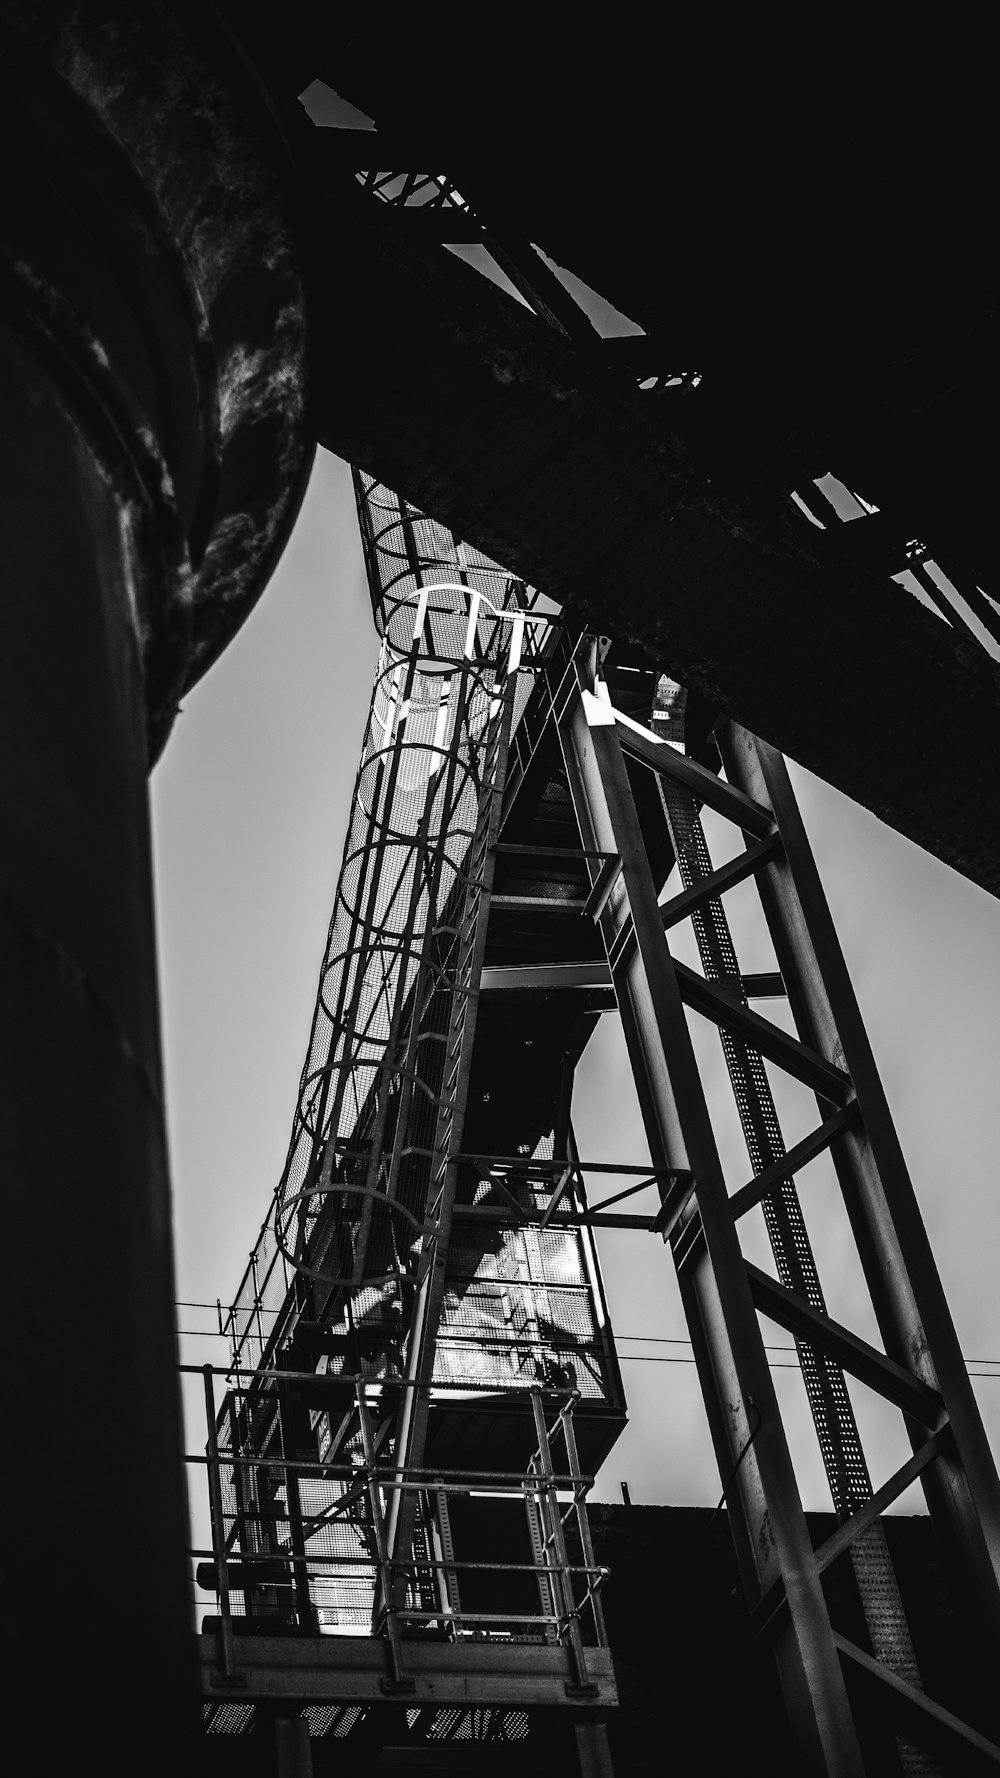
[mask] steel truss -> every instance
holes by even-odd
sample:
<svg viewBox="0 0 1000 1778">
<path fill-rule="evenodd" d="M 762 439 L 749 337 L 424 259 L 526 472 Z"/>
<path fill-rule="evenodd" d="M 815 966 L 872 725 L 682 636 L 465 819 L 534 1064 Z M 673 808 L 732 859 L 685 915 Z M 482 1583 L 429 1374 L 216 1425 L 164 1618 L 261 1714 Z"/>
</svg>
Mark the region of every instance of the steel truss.
<svg viewBox="0 0 1000 1778">
<path fill-rule="evenodd" d="M 725 776 L 681 750 L 683 693 L 666 680 L 643 721 L 614 709 L 598 637 L 575 644 L 518 583 L 366 476 L 357 478 L 362 531 L 383 651 L 289 1162 L 231 1320 L 236 1381 L 209 1464 L 224 1642 L 230 1550 L 245 1556 L 244 1615 L 276 1556 L 288 1566 L 279 1590 L 302 1628 L 364 1568 L 363 1603 L 387 1653 L 380 1693 L 411 1695 L 415 1626 L 443 1627 L 454 1650 L 473 1623 L 453 1540 L 451 1499 L 491 1469 L 428 1465 L 429 1426 L 446 1418 L 448 1390 L 519 1392 L 536 1440 L 518 1487 L 527 1508 L 542 1637 L 566 1651 L 569 1694 L 592 1697 L 589 1663 L 606 1642 L 572 1418 L 566 1411 L 564 1357 L 551 1332 L 540 1370 L 537 1339 L 508 1328 L 502 1379 L 476 1369 L 494 1334 L 487 1322 L 448 1326 L 447 1290 L 466 1290 L 454 1251 L 486 1254 L 494 1235 L 586 1241 L 600 1227 L 656 1232 L 672 1248 L 754 1631 L 775 1653 L 803 1771 L 839 1778 L 898 1770 L 908 1778 L 1000 1763 L 986 1714 L 967 1722 L 925 1690 L 911 1623 L 889 1557 L 879 1516 L 919 1478 L 986 1670 L 1000 1640 L 1000 1502 L 997 1478 L 855 1000 L 780 756 L 733 724 L 715 729 Z M 619 1010 L 650 1150 L 649 1169 L 581 1163 L 572 1135 L 570 1050 L 547 1136 L 507 1153 L 479 1153 L 465 1116 L 483 995 L 512 1004 L 553 989 L 585 1011 Z M 795 1175 L 823 1153 L 831 1156 L 882 1340 L 881 1351 L 830 1315 L 794 1185 Z M 763 1316 L 793 1335 L 838 1521 L 835 1533 L 813 1549 L 758 1318 Z M 751 1162 L 750 1182 L 729 1193 L 685 1015 L 691 1010 L 718 1026 Z M 913 1455 L 874 1490 L 846 1379 L 856 1378 L 902 1414 Z M 722 903 L 729 890 L 756 883 L 777 966 L 753 977 L 742 974 Z M 766 1064 L 808 1089 L 820 1107 L 815 1128 L 786 1149 Z M 617 1375 L 607 1333 L 567 1333 L 576 1365 L 602 1351 L 596 1394 L 612 1407 Z M 841 1557 L 853 1570 L 861 1608 L 848 1624 L 832 1615 L 822 1578 Z M 773 1275 L 743 1256 L 740 1225 L 759 1206 L 770 1238 Z M 726 821 L 743 848 L 716 869 L 700 823 L 703 808 Z M 579 1728 L 584 1770 L 611 1772 L 604 1729 L 594 1715 Z M 699 945 L 700 973 L 671 955 L 667 933 L 690 918 Z M 569 795 L 562 828 L 538 790 L 561 758 Z M 635 1181 L 591 1204 L 586 1178 L 605 1172 Z M 787 995 L 794 1035 L 749 1005 Z M 278 1474 L 288 1525 L 278 1542 L 268 1528 Z M 312 1697 L 352 1698 L 327 1664 Z M 652 1184 L 661 1202 L 654 1215 L 621 1206 Z M 506 1702 L 552 1701 L 513 1677 Z M 555 1497 L 570 1487 L 574 1560 Z M 569 935 L 567 922 L 599 933 L 600 957 Z M 558 1431 L 570 1479 L 556 1477 L 548 1440 Z M 301 1463 L 304 1413 L 319 1461 Z M 670 900 L 658 900 L 673 861 L 681 880 Z M 591 1615 L 590 1645 L 580 1640 L 580 1612 Z"/>
<path fill-rule="evenodd" d="M 531 1391 L 536 1446 L 524 1471 L 449 1470 L 443 1474 L 397 1460 L 380 1435 L 382 1389 L 361 1376 L 338 1378 L 342 1400 L 352 1397 L 360 1433 L 360 1460 L 309 1461 L 291 1449 L 286 1402 L 297 1392 L 307 1400 L 329 1394 L 313 1373 L 282 1370 L 227 1388 L 221 1426 L 216 1411 L 214 1367 L 203 1366 L 208 1450 L 187 1462 L 205 1467 L 211 1503 L 212 1548 L 196 1551 L 198 1583 L 217 1592 L 219 1645 L 207 1651 L 216 1694 L 246 1683 L 248 1634 L 279 1636 L 284 1627 L 318 1635 L 318 1607 L 329 1593 L 354 1585 L 370 1599 L 380 1590 L 385 1663 L 377 1643 L 360 1693 L 354 1660 L 336 1682 L 320 1656 L 311 1695 L 336 1697 L 414 1695 L 420 1690 L 420 1652 L 403 1639 L 414 1628 L 442 1630 L 450 1647 L 496 1631 L 567 1652 L 564 1664 L 551 1668 L 541 1689 L 507 1679 L 507 1701 L 552 1702 L 567 1684 L 578 1701 L 614 1701 L 599 1590 L 605 1570 L 595 1561 L 584 1503 L 593 1478 L 581 1472 L 573 1424 L 574 1392 Z M 522 1507 L 529 1560 L 518 1564 L 486 1551 L 479 1560 L 455 1555 L 448 1502 L 467 1495 L 473 1485 Z M 258 1404 L 262 1385 L 274 1383 L 283 1435 L 267 1449 L 240 1427 L 240 1401 Z M 412 1498 L 423 1545 L 415 1565 L 412 1542 L 397 1557 L 391 1543 L 392 1506 L 400 1496 Z M 462 1598 L 464 1581 L 520 1582 L 505 1608 L 487 1610 Z M 355 1542 L 328 1536 L 361 1524 L 365 1534 Z M 267 1609 L 263 1619 L 252 1619 L 253 1600 Z M 437 1695 L 443 1695 L 439 1661 L 435 1667 Z"/>
<path fill-rule="evenodd" d="M 1000 1764 L 1000 1748 L 922 1691 L 900 1596 L 878 1537 L 878 1518 L 918 1476 L 978 1638 L 996 1655 L 1000 1625 L 1000 1500 L 996 1472 L 855 999 L 782 760 L 776 752 L 734 724 L 718 729 L 726 780 L 614 710 L 591 647 L 580 649 L 551 689 L 551 706 L 593 887 L 602 880 L 595 853 L 621 864 L 596 913 L 662 1200 L 657 1226 L 671 1245 L 755 1631 L 773 1645 L 805 1772 L 843 1775 L 882 1770 L 857 1730 L 859 1679 L 874 1687 L 896 1729 L 897 1754 L 905 1771 L 953 1770 L 959 1756 Z M 883 1342 L 881 1352 L 828 1314 L 794 1199 L 793 1174 L 827 1149 L 831 1153 Z M 791 1333 L 798 1346 L 841 1524 L 825 1545 L 812 1548 L 758 1318 L 763 1315 Z M 718 906 L 725 891 L 752 876 L 757 884 L 798 1036 L 751 1011 Z M 728 1194 L 684 1008 L 696 1009 L 720 1027 L 750 1140 L 755 1175 L 739 1192 Z M 873 1494 L 843 1379 L 845 1370 L 902 1412 L 914 1455 Z M 684 888 L 660 906 L 629 778 L 638 768 L 656 775 L 683 872 Z M 784 1153 L 761 1061 L 765 1057 L 815 1092 L 820 1116 L 815 1131 Z M 834 1628 L 821 1576 L 845 1551 L 854 1555 L 875 1656 Z M 714 872 L 695 841 L 698 804 L 713 809 L 742 833 L 743 855 Z M 768 1207 L 778 1279 L 743 1258 L 740 1219 L 757 1204 Z M 689 914 L 701 925 L 703 977 L 672 958 L 666 933 Z"/>
<path fill-rule="evenodd" d="M 208 1397 L 214 1564 L 197 1572 L 219 1594 L 222 1661 L 207 1657 L 220 1686 L 253 1683 L 254 1660 L 282 1662 L 271 1646 L 283 1627 L 324 1638 L 318 1673 L 301 1677 L 305 1697 L 429 1699 L 483 1694 L 492 1701 L 606 1710 L 615 1696 L 584 1501 L 592 1478 L 582 1474 L 571 1408 L 580 1391 L 553 1381 L 561 1362 L 556 1321 L 526 1340 L 523 1328 L 492 1325 L 453 1258 L 452 1226 L 461 1171 L 468 1186 L 462 1138 L 510 735 L 526 709 L 552 619 L 520 583 L 368 477 L 355 478 L 375 616 L 383 645 L 287 1167 L 227 1324 L 233 1347 L 232 1382 L 217 1421 Z M 444 1463 L 427 1449 L 430 1422 L 507 1391 L 524 1431 L 503 1471 L 482 1452 Z M 512 1496 L 528 1519 L 522 1564 L 455 1556 L 452 1516 L 477 1488 Z M 505 1290 L 528 1322 L 536 1274 L 511 1252 L 524 1207 L 547 1195 L 528 1158 L 518 1157 L 518 1195 L 506 1207 L 499 1250 Z M 575 1355 L 618 1375 L 606 1333 L 590 1315 L 591 1351 L 577 1329 L 567 1330 Z M 523 1575 L 521 1597 L 491 1611 L 468 1601 L 486 1574 L 501 1588 Z M 375 1637 L 338 1676 L 330 1640 L 350 1629 Z M 534 1673 L 504 1653 L 512 1635 L 551 1649 Z M 547 1236 L 560 1247 L 563 1281 L 571 1248 L 587 1295 L 584 1233 Z M 493 1230 L 460 1241 L 474 1262 L 498 1252 Z M 577 1739 L 603 1757 L 603 1728 L 581 1722 Z M 491 1176 L 473 1188 L 495 1203 L 499 1189 Z M 470 1639 L 488 1646 L 469 1667 Z M 427 1638 L 443 1646 L 428 1667 Z M 480 1413 L 473 1445 L 489 1423 Z"/>
<path fill-rule="evenodd" d="M 580 296 L 558 276 L 554 265 L 529 241 L 495 229 L 489 216 L 448 175 L 401 168 L 375 169 L 368 162 L 375 140 L 357 133 L 338 133 L 342 139 L 329 145 L 335 159 L 353 168 L 355 177 L 372 202 L 391 208 L 401 234 L 421 242 L 473 246 L 479 249 L 481 269 L 490 263 L 543 323 L 575 344 L 589 375 L 601 378 L 609 387 L 642 392 L 645 409 L 665 408 L 679 390 L 695 392 L 704 382 L 698 366 L 678 366 L 660 339 L 638 331 L 602 338 Z M 953 562 L 930 542 L 907 535 L 905 514 L 894 510 L 883 512 L 862 494 L 851 462 L 835 463 L 834 473 L 786 487 L 782 496 L 799 522 L 829 532 L 838 554 L 845 539 L 845 525 L 852 524 L 847 555 L 870 563 L 940 617 L 975 656 L 994 662 L 1000 657 L 1000 607 L 960 562 Z"/>
</svg>

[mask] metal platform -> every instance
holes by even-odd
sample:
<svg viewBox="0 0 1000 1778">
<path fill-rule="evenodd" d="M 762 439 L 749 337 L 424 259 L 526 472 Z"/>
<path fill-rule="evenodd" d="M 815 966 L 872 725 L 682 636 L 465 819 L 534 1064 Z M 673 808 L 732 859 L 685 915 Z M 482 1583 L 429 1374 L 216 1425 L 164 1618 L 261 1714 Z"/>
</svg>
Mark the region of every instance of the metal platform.
<svg viewBox="0 0 1000 1778">
<path fill-rule="evenodd" d="M 411 1702 L 415 1705 L 440 1704 L 533 1708 L 555 1706 L 603 1712 L 619 1703 L 609 1650 L 593 1649 L 588 1660 L 589 1687 L 575 1682 L 569 1650 L 537 1643 L 446 1643 L 414 1640 L 404 1643 L 404 1681 L 394 1680 L 389 1672 L 385 1643 L 369 1637 L 237 1636 L 235 1673 L 226 1676 L 221 1665 L 220 1635 L 202 1634 L 197 1638 L 203 1695 L 206 1699 L 248 1701 L 279 1699 L 336 1703 Z"/>
</svg>

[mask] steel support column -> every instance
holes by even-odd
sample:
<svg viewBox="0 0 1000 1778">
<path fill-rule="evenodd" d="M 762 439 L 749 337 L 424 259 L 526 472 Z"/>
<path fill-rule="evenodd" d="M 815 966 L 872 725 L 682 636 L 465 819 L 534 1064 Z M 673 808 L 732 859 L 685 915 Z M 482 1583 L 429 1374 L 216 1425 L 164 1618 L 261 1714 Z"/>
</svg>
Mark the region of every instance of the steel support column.
<svg viewBox="0 0 1000 1778">
<path fill-rule="evenodd" d="M 297 1716 L 277 1715 L 274 1724 L 277 1769 L 277 1778 L 313 1778 L 313 1767 L 308 1722 L 301 1714 Z"/>
<path fill-rule="evenodd" d="M 864 1770 L 837 1652 L 732 1216 L 714 1137 L 610 704 L 582 687 L 566 701 L 559 720 L 560 739 L 584 847 L 620 855 L 623 869 L 599 916 L 654 1167 L 692 1170 L 695 1190 L 675 1223 L 671 1240 L 747 1595 L 760 1599 L 780 1576 L 789 1610 L 776 1635 L 776 1655 L 804 1772 L 847 1778 Z"/>
<path fill-rule="evenodd" d="M 959 1343 L 853 989 L 782 757 L 765 743 L 733 724 L 719 734 L 728 776 L 747 794 L 771 809 L 784 840 L 783 857 L 769 863 L 758 878 L 762 902 L 800 1036 L 826 1059 L 850 1070 L 860 1114 L 832 1140 L 831 1149 L 887 1356 L 942 1397 L 950 1435 L 945 1447 L 922 1477 L 937 1529 L 975 1615 L 993 1667 L 1000 1653 L 1000 1485 Z M 906 1421 L 915 1451 L 922 1447 L 927 1433 L 917 1421 Z"/>
<path fill-rule="evenodd" d="M 608 1739 L 607 1726 L 603 1721 L 592 1722 L 576 1722 L 575 1732 L 579 1764 L 580 1778 L 615 1778 Z"/>
</svg>

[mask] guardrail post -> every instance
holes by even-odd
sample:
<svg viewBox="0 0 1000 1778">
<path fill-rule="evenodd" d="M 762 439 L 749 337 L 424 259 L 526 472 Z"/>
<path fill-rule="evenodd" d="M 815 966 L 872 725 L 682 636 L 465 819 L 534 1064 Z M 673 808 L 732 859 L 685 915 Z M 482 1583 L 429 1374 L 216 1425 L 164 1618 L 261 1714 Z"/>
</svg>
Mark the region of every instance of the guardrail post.
<svg viewBox="0 0 1000 1778">
<path fill-rule="evenodd" d="M 208 1469 L 212 1542 L 220 1609 L 223 1671 L 226 1680 L 232 1679 L 235 1672 L 235 1656 L 230 1603 L 225 1531 L 221 1485 L 220 1462 L 215 1410 L 213 1368 L 207 1363 L 202 1369 L 204 1384 L 207 1425 Z"/>
<path fill-rule="evenodd" d="M 564 1619 L 572 1658 L 576 1687 L 590 1691 L 586 1662 L 586 1658 L 569 1570 L 569 1560 L 556 1491 L 550 1445 L 541 1390 L 533 1387 L 531 1395 L 538 1447 L 537 1456 L 539 1463 L 539 1496 L 544 1532 L 544 1546 L 551 1559 L 549 1564 L 559 1616 Z"/>
<path fill-rule="evenodd" d="M 376 1454 L 363 1382 L 356 1383 L 356 1394 L 367 1478 L 367 1490 L 378 1555 L 379 1577 L 388 1641 L 391 1671 L 390 1685 L 393 1690 L 411 1690 L 412 1684 L 405 1675 L 392 1578 L 393 1563 L 390 1558 L 385 1519 L 376 1474 Z M 401 1487 L 406 1484 L 400 1479 L 396 1485 Z"/>
<path fill-rule="evenodd" d="M 587 1568 L 587 1594 L 591 1607 L 599 1646 L 607 1646 L 606 1628 L 599 1589 L 600 1576 L 598 1575 L 585 1500 L 582 1475 L 572 1418 L 573 1401 L 569 1401 L 560 1410 L 559 1418 L 566 1451 L 569 1472 L 573 1482 L 573 1494 L 576 1520 L 583 1561 Z"/>
</svg>

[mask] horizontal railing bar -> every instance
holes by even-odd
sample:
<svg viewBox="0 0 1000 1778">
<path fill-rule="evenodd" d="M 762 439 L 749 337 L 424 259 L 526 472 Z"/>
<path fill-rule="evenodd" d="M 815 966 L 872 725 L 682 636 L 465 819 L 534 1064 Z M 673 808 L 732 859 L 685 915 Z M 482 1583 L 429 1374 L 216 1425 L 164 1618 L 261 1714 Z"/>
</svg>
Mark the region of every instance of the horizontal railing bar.
<svg viewBox="0 0 1000 1778">
<path fill-rule="evenodd" d="M 539 1214 L 526 1214 L 518 1219 L 527 1226 L 552 1228 L 601 1227 L 632 1229 L 648 1232 L 655 1229 L 656 1217 L 625 1214 L 603 1214 L 598 1210 L 567 1213 L 557 1212 L 544 1225 Z M 485 1206 L 454 1206 L 453 1216 L 458 1219 L 487 1221 L 509 1226 L 512 1220 L 511 1214 Z"/>
<path fill-rule="evenodd" d="M 441 1470 L 409 1468 L 400 1480 L 399 1471 L 344 1465 L 337 1465 L 278 1457 L 231 1455 L 221 1452 L 217 1460 L 202 1454 L 185 1453 L 185 1463 L 207 1467 L 216 1462 L 225 1467 L 260 1467 L 286 1469 L 297 1475 L 375 1480 L 385 1489 L 425 1488 L 429 1477 L 437 1483 Z M 506 1485 L 514 1499 L 522 1492 L 537 1493 L 544 1485 L 568 1493 L 582 1482 L 591 1487 L 596 1478 L 573 1476 L 565 1472 L 556 1472 L 551 1476 L 526 1476 L 524 1472 L 491 1472 L 454 1469 L 448 1474 L 463 1477 L 464 1481 L 447 1481 L 441 1484 L 445 1491 L 464 1492 L 488 1490 L 496 1491 L 499 1486 Z M 233 1509 L 224 1516 L 234 1519 L 255 1520 L 263 1515 Z"/>
<path fill-rule="evenodd" d="M 606 1576 L 611 1572 L 607 1566 L 571 1564 L 560 1566 L 549 1563 L 494 1563 L 436 1559 L 410 1557 L 405 1560 L 390 1559 L 389 1566 L 407 1571 L 412 1570 L 432 1569 L 447 1572 L 454 1570 L 500 1573 L 511 1572 L 548 1575 L 554 1573 Z M 300 1568 L 313 1564 L 346 1566 L 375 1572 L 381 1566 L 378 1557 L 353 1556 L 310 1552 L 296 1554 L 282 1548 L 249 1556 L 239 1552 L 225 1558 L 230 1566 L 239 1567 L 257 1562 Z M 238 1580 L 229 1582 L 233 1591 L 246 1591 L 283 1583 L 279 1580 L 264 1579 L 244 1585 Z M 187 1555 L 204 1560 L 211 1559 L 213 1552 L 209 1550 L 189 1549 Z M 357 1577 L 366 1578 L 364 1572 Z"/>
<path fill-rule="evenodd" d="M 854 1513 L 815 1552 L 818 1570 L 822 1572 L 845 1551 L 858 1536 L 885 1511 L 922 1472 L 931 1462 L 941 1455 L 950 1436 L 950 1427 L 946 1426 L 939 1429 L 873 1495 L 871 1499 Z"/>
<path fill-rule="evenodd" d="M 403 1377 L 373 1378 L 353 1373 L 326 1377 L 315 1372 L 284 1371 L 279 1369 L 255 1370 L 243 1381 L 243 1374 L 234 1367 L 179 1364 L 178 1369 L 180 1373 L 203 1375 L 207 1369 L 214 1375 L 227 1378 L 237 1374 L 238 1381 L 231 1385 L 230 1393 L 246 1394 L 254 1383 L 261 1379 L 289 1382 L 360 1384 L 373 1389 L 391 1388 L 400 1389 L 431 1387 L 435 1392 L 446 1391 L 464 1394 L 483 1392 L 493 1394 L 499 1393 L 496 1384 L 478 1384 L 473 1381 L 434 1380 L 431 1385 Z M 547 1387 L 543 1392 L 548 1396 L 563 1397 L 569 1400 L 575 1399 L 575 1392 L 571 1389 L 561 1390 Z"/>
<path fill-rule="evenodd" d="M 574 1159 L 572 1165 L 575 1172 L 585 1172 L 641 1176 L 648 1176 L 653 1179 L 672 1179 L 686 1170 L 674 1168 L 657 1168 L 651 1164 L 641 1166 L 633 1164 L 588 1161 Z M 551 1171 L 560 1170 L 568 1164 L 566 1159 L 559 1160 L 546 1158 L 532 1159 L 528 1157 L 470 1153 L 456 1154 L 454 1160 L 503 1167 L 508 1166 L 522 1171 L 544 1168 Z"/>
<path fill-rule="evenodd" d="M 445 1621 L 458 1623 L 481 1622 L 493 1622 L 507 1624 L 511 1622 L 546 1624 L 558 1626 L 565 1621 L 565 1616 L 552 1616 L 514 1611 L 504 1613 L 462 1612 L 439 1608 L 435 1610 L 399 1609 L 394 1615 L 401 1620 L 431 1622 Z"/>
<path fill-rule="evenodd" d="M 579 859 L 580 858 L 607 861 L 617 855 L 601 851 L 590 850 L 580 847 L 572 848 L 499 842 L 491 849 L 496 853 Z"/>
<path fill-rule="evenodd" d="M 467 1623 L 495 1621 L 502 1623 L 532 1623 L 549 1624 L 558 1628 L 567 1621 L 567 1614 L 549 1616 L 517 1610 L 501 1613 L 472 1612 L 439 1605 L 435 1608 L 398 1608 L 392 1614 L 395 1619 L 428 1622 L 443 1622 L 459 1627 Z M 377 1644 L 385 1640 L 381 1631 L 372 1631 L 370 1613 L 358 1599 L 346 1607 L 356 1613 L 356 1628 L 372 1643 Z M 235 1634 L 242 1634 L 240 1625 L 252 1618 L 259 1623 L 256 1614 L 239 1612 L 230 1614 Z M 206 1611 L 208 1601 L 196 1598 L 192 1601 L 196 1609 Z M 315 1609 L 319 1612 L 339 1608 L 316 1602 Z"/>
</svg>

